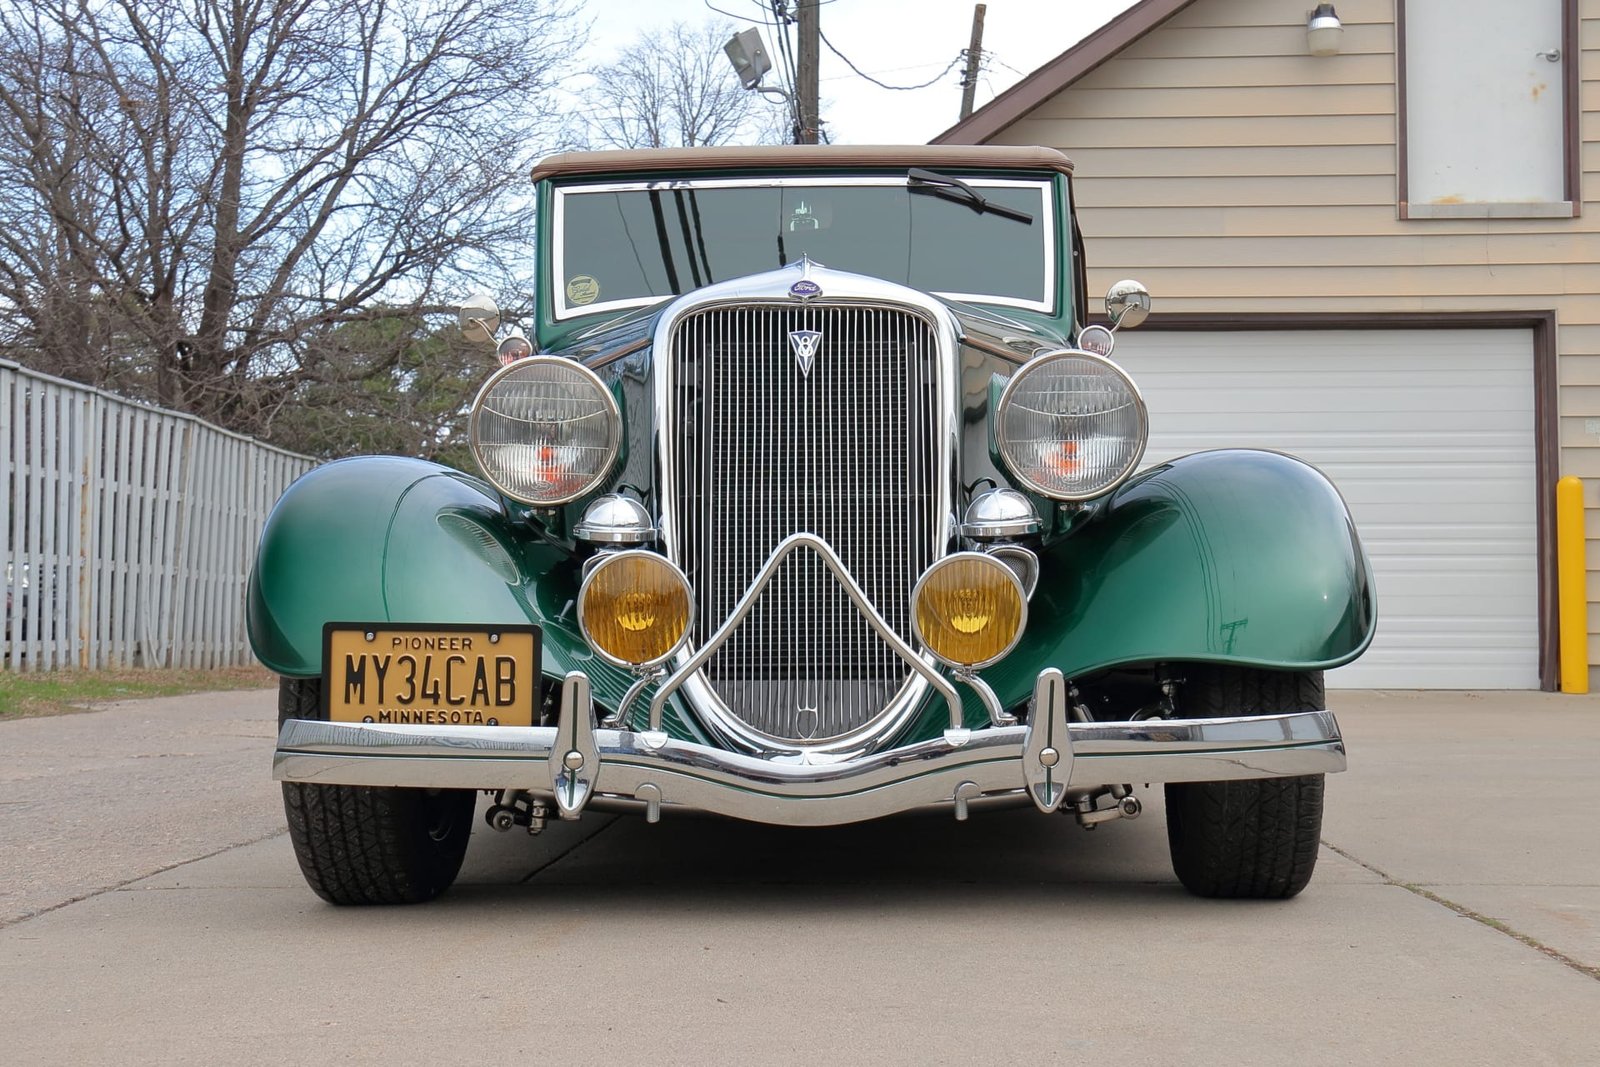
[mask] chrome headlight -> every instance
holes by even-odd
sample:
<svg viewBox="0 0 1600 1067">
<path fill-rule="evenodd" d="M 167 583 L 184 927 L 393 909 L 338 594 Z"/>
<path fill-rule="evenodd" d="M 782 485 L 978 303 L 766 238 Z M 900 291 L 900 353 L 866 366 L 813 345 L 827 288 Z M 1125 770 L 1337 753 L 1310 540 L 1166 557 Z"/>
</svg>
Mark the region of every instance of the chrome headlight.
<svg viewBox="0 0 1600 1067">
<path fill-rule="evenodd" d="M 1146 406 L 1131 379 L 1112 361 L 1083 351 L 1064 351 L 1038 357 L 1015 373 L 1002 394 L 998 407 L 997 442 L 1006 466 L 1026 487 L 1056 500 L 1077 501 L 1097 497 L 1116 487 L 1132 473 L 1143 454 L 1148 434 Z"/>
<path fill-rule="evenodd" d="M 474 456 L 486 478 L 505 495 L 530 505 L 551 506 L 569 502 L 597 488 L 615 460 L 620 446 L 621 422 L 619 409 L 612 394 L 592 371 L 568 359 L 551 356 L 533 356 L 517 360 L 496 373 L 484 384 L 472 406 L 469 435 Z"/>
</svg>

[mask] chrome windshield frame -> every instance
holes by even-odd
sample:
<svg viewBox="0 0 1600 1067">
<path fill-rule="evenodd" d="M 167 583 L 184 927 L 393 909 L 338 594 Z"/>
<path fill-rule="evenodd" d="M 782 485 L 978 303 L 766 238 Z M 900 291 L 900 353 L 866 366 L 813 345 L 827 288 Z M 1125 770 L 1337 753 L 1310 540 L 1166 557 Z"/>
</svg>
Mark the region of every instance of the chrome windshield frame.
<svg viewBox="0 0 1600 1067">
<path fill-rule="evenodd" d="M 616 313 L 657 303 L 666 298 L 659 295 L 568 306 L 564 281 L 568 276 L 565 263 L 565 200 L 568 195 L 614 192 L 663 191 L 723 188 L 909 187 L 904 175 L 869 176 L 753 176 L 742 178 L 699 178 L 644 181 L 557 184 L 553 187 L 550 245 L 551 276 L 547 281 L 551 296 L 551 313 L 555 323 L 595 314 Z M 940 291 L 936 295 L 957 301 L 1018 308 L 1054 315 L 1059 312 L 1055 302 L 1059 251 L 1053 178 L 996 178 L 956 175 L 974 189 L 1003 188 L 1038 188 L 1041 198 L 1039 223 L 1043 228 L 1042 299 L 1035 300 L 1003 295 Z"/>
</svg>

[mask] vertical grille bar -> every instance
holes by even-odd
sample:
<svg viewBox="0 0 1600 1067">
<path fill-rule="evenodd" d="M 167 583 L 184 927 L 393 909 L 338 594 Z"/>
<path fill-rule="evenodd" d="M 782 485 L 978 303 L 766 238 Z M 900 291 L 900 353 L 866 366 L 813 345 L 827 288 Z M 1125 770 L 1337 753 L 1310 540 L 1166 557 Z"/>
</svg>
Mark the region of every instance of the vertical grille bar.
<svg viewBox="0 0 1600 1067">
<path fill-rule="evenodd" d="M 702 644 L 719 627 L 779 541 L 793 532 L 808 531 L 829 541 L 894 631 L 911 641 L 909 598 L 914 581 L 932 561 L 937 530 L 936 345 L 930 325 L 917 314 L 882 306 L 785 305 L 718 307 L 685 315 L 674 329 L 670 357 L 675 362 L 670 417 L 675 428 L 674 555 L 685 568 L 698 602 L 693 644 Z M 820 743 L 862 729 L 884 710 L 905 684 L 909 671 L 860 615 L 826 567 L 810 552 L 789 556 L 744 623 L 704 668 L 705 679 L 727 710 L 761 734 L 792 743 Z M 820 333 L 809 373 L 803 371 L 791 338 L 798 330 Z"/>
</svg>

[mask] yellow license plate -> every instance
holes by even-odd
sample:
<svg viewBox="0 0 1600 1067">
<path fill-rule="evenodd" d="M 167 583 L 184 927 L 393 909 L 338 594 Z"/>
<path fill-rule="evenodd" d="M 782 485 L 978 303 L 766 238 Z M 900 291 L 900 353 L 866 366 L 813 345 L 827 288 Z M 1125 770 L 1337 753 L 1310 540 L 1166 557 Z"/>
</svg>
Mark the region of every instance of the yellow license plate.
<svg viewBox="0 0 1600 1067">
<path fill-rule="evenodd" d="M 439 725 L 531 726 L 540 699 L 540 631 L 534 626 L 479 627 L 449 624 L 396 626 L 331 623 L 324 627 L 324 697 L 327 719 L 341 722 Z"/>
</svg>

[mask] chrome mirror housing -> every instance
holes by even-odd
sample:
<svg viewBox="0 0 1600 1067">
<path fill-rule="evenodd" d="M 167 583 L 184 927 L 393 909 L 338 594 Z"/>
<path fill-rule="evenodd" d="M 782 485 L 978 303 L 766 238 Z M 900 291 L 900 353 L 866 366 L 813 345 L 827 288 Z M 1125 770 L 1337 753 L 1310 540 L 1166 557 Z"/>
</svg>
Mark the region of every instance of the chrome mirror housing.
<svg viewBox="0 0 1600 1067">
<path fill-rule="evenodd" d="M 500 312 L 492 298 L 482 294 L 469 297 L 458 310 L 458 323 L 464 337 L 469 341 L 477 343 L 493 343 L 500 323 Z"/>
<path fill-rule="evenodd" d="M 1152 299 L 1148 291 L 1142 283 L 1133 279 L 1125 279 L 1115 283 L 1109 288 L 1105 301 L 1107 315 L 1111 319 L 1113 328 L 1133 328 L 1145 321 L 1151 309 Z"/>
</svg>

